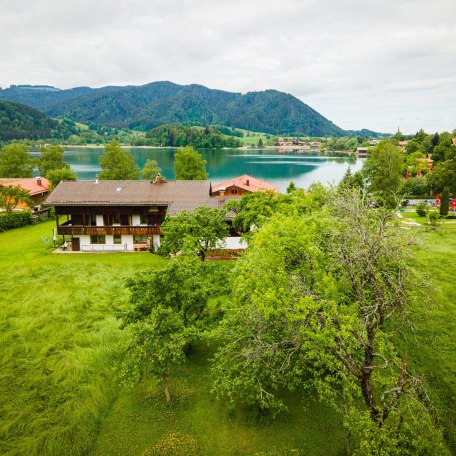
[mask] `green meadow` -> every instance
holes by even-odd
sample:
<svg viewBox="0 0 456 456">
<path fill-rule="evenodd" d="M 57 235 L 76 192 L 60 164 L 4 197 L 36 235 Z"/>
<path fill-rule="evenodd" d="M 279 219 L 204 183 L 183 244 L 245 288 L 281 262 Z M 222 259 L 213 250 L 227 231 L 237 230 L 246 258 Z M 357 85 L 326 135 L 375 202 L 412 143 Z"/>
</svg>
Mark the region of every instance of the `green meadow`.
<svg viewBox="0 0 456 456">
<path fill-rule="evenodd" d="M 114 316 L 114 308 L 129 299 L 123 285 L 125 278 L 146 267 L 161 268 L 167 261 L 150 253 L 112 254 L 54 254 L 41 239 L 52 235 L 53 221 L 0 234 L 0 454 L 5 455 L 184 455 L 335 455 L 344 454 L 345 436 L 340 417 L 323 405 L 298 392 L 287 397 L 288 411 L 274 420 L 241 408 L 231 410 L 212 396 L 209 374 L 209 359 L 216 348 L 203 344 L 196 346 L 187 363 L 175 373 L 171 386 L 172 402 L 167 406 L 159 384 L 147 376 L 133 389 L 119 387 L 114 369 L 121 356 L 120 345 L 127 336 Z M 421 272 L 432 285 L 432 303 L 418 303 L 409 316 L 409 322 L 397 337 L 413 368 L 425 379 L 450 446 L 456 451 L 453 411 L 456 398 L 456 293 L 454 285 L 456 266 L 456 231 L 423 232 L 419 233 L 423 244 L 416 252 Z"/>
</svg>

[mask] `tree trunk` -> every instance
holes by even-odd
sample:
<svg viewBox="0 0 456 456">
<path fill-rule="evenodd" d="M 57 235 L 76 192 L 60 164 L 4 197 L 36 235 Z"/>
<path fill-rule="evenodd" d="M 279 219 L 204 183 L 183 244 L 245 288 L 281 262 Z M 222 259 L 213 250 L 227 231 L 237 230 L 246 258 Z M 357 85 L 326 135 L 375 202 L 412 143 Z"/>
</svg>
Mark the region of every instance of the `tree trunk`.
<svg viewBox="0 0 456 456">
<path fill-rule="evenodd" d="M 166 399 L 167 403 L 169 404 L 171 399 L 170 395 L 169 388 L 168 378 L 164 377 L 163 380 L 163 386 Z"/>
<path fill-rule="evenodd" d="M 346 456 L 350 456 L 351 454 L 351 431 L 348 431 L 346 437 Z"/>
<path fill-rule="evenodd" d="M 363 374 L 363 376 L 360 380 L 360 384 L 364 401 L 368 409 L 372 419 L 381 427 L 380 419 L 380 415 L 378 410 L 376 404 L 375 398 L 372 390 L 372 386 L 370 380 L 370 375 Z"/>
</svg>

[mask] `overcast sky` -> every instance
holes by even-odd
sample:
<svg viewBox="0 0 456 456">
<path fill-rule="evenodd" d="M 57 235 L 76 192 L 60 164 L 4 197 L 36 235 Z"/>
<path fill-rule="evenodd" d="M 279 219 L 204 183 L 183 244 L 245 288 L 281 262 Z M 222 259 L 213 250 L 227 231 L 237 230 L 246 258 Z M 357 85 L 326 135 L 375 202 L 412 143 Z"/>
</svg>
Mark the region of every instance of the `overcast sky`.
<svg viewBox="0 0 456 456">
<path fill-rule="evenodd" d="M 412 133 L 423 127 L 428 132 L 456 129 L 456 0 L 161 0 L 0 0 L 0 86 L 4 88 L 12 84 L 49 84 L 63 89 L 77 86 L 136 85 L 162 80 L 183 84 L 198 83 L 208 87 L 243 93 L 271 88 L 293 94 L 341 127 L 347 129 L 367 128 L 378 131 L 395 132 L 399 125 L 402 132 Z"/>
</svg>

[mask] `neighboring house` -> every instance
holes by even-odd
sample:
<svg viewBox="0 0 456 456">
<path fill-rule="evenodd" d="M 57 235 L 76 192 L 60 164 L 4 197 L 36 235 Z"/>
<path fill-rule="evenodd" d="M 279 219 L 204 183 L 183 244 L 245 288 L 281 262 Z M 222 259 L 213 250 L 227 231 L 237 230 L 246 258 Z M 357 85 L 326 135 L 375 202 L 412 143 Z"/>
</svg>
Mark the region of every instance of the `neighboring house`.
<svg viewBox="0 0 456 456">
<path fill-rule="evenodd" d="M 452 145 L 456 147 L 456 138 L 452 138 Z"/>
<path fill-rule="evenodd" d="M 212 196 L 219 196 L 223 198 L 225 196 L 231 197 L 236 196 L 242 196 L 243 194 L 250 193 L 257 191 L 271 191 L 279 193 L 279 187 L 268 183 L 262 180 L 247 175 L 243 175 L 213 186 L 212 188 Z"/>
<path fill-rule="evenodd" d="M 356 155 L 359 157 L 367 157 L 368 149 L 367 147 L 357 147 L 356 150 Z"/>
<path fill-rule="evenodd" d="M 0 178 L 0 186 L 19 186 L 28 191 L 29 191 L 32 200 L 35 207 L 39 206 L 45 200 L 49 193 L 50 187 L 50 182 L 46 178 L 40 177 L 34 178 Z M 29 207 L 25 204 L 21 203 L 17 207 L 17 209 L 25 209 Z"/>
</svg>

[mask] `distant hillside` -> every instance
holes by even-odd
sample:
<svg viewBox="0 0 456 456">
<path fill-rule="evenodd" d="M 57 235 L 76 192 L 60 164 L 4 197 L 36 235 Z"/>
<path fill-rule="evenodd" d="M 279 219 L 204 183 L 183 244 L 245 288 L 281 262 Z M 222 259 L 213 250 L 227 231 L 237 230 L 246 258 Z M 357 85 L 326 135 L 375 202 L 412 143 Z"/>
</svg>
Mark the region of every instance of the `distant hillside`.
<svg viewBox="0 0 456 456">
<path fill-rule="evenodd" d="M 49 118 L 44 114 L 28 106 L 21 104 L 8 102 L 0 100 L 0 141 L 8 141 L 18 139 L 43 139 L 58 138 L 60 139 L 67 138 L 77 130 L 66 123 L 57 121 Z"/>
<path fill-rule="evenodd" d="M 345 132 L 306 104 L 289 94 L 273 90 L 243 94 L 210 89 L 200 85 L 179 85 L 168 82 L 155 82 L 141 86 L 107 87 L 96 89 L 85 87 L 61 90 L 52 87 L 22 86 L 14 86 L 0 91 L 0 99 L 28 104 L 53 117 L 69 118 L 79 122 L 117 127 L 140 128 L 146 130 L 165 124 L 181 123 L 207 125 L 220 125 L 275 134 L 290 134 L 314 136 L 343 136 Z"/>
</svg>

